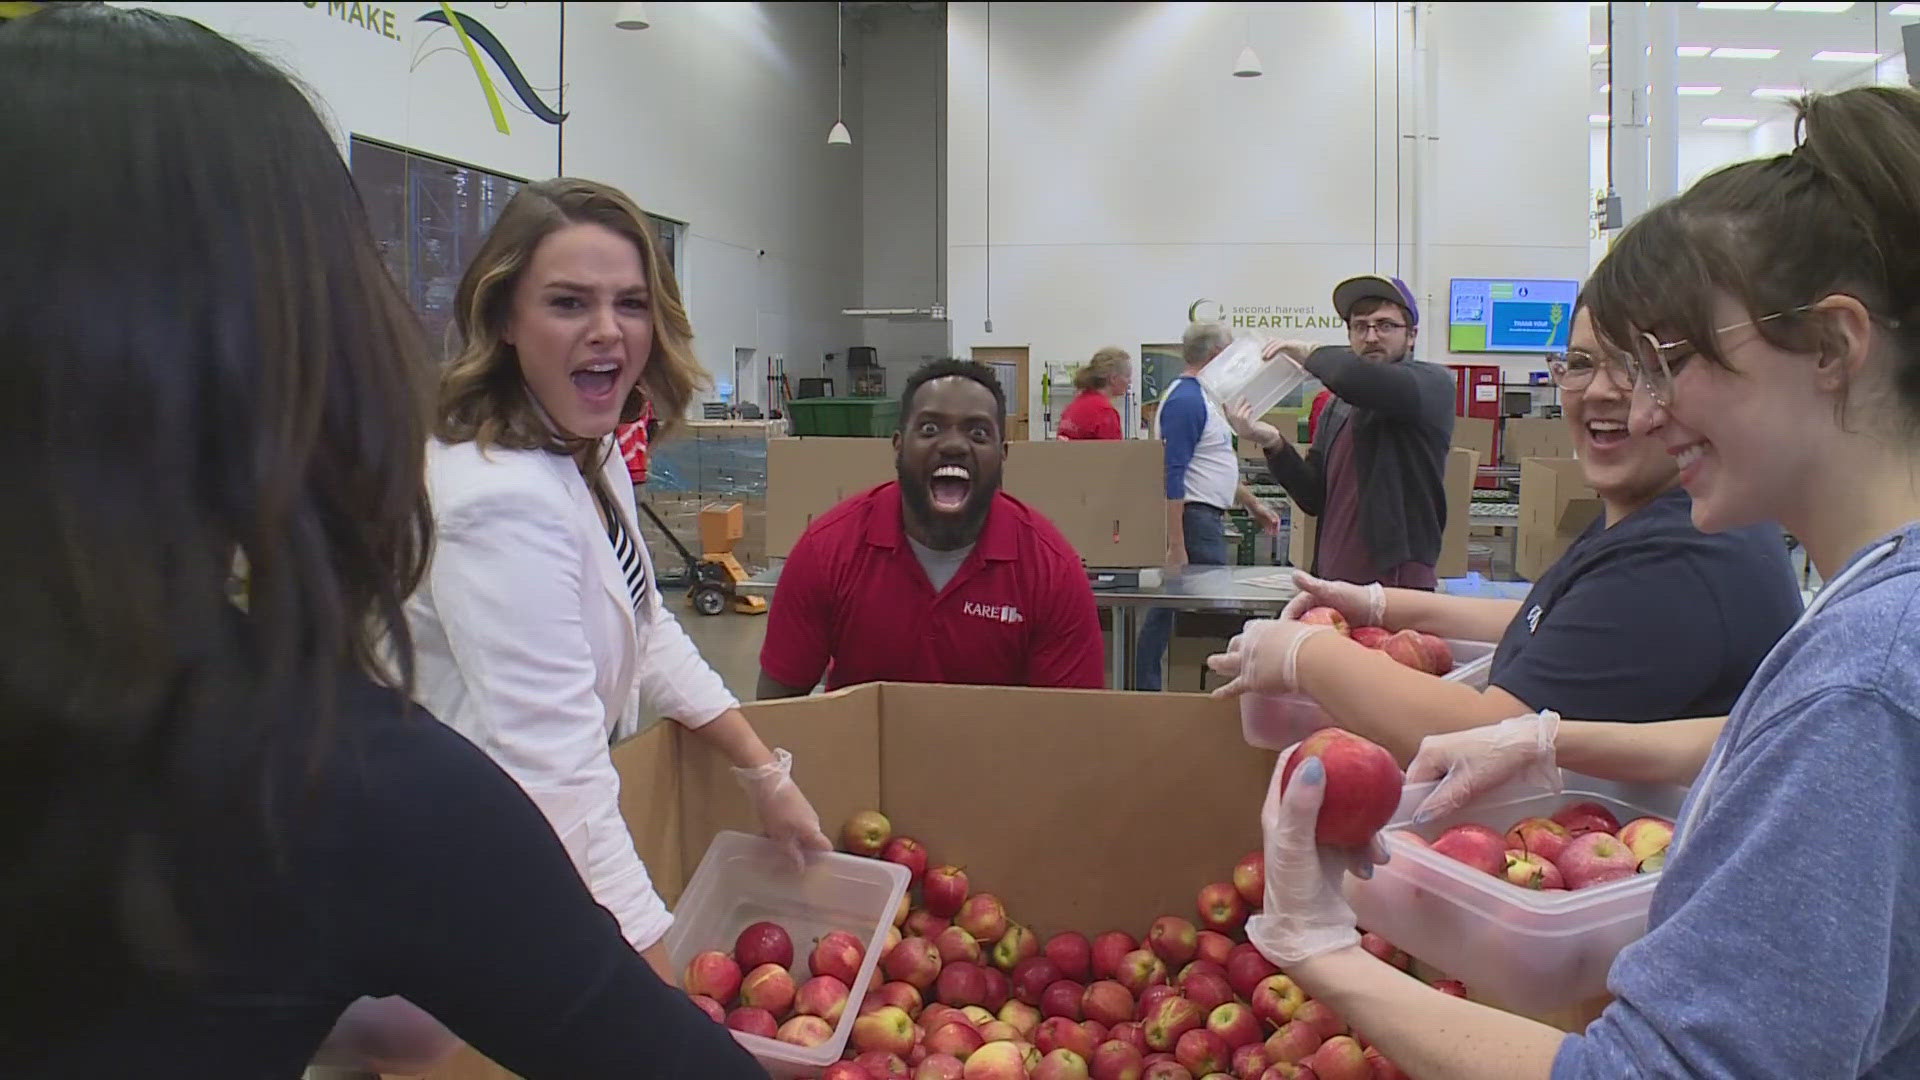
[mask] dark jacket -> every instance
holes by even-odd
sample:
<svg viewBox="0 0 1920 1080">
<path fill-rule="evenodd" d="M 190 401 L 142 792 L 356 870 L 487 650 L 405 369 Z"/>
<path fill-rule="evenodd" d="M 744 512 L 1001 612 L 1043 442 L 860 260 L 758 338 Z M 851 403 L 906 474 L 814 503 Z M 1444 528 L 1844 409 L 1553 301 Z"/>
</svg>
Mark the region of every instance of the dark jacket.
<svg viewBox="0 0 1920 1080">
<path fill-rule="evenodd" d="M 1327 500 L 1327 469 L 1332 442 L 1349 423 L 1353 426 L 1355 468 L 1362 491 L 1360 526 L 1376 575 L 1410 561 L 1432 566 L 1438 559 L 1446 516 L 1444 470 L 1454 423 L 1456 378 L 1444 365 L 1411 360 L 1385 364 L 1362 359 L 1348 348 L 1333 346 L 1314 350 L 1304 367 L 1336 395 L 1304 460 L 1290 441 L 1265 453 L 1269 469 L 1302 511 L 1319 517 Z"/>
</svg>

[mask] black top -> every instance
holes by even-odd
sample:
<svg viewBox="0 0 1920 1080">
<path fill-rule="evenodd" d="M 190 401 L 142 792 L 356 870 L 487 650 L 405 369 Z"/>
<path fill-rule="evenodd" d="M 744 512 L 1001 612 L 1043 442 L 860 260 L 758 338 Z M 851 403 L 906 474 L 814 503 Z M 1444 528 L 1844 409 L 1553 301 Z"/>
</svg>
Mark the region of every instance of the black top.
<svg viewBox="0 0 1920 1080">
<path fill-rule="evenodd" d="M 1767 653 L 1797 619 L 1803 607 L 1780 528 L 1768 525 L 1705 535 L 1692 526 L 1689 495 L 1676 488 L 1608 529 L 1598 518 L 1534 585 L 1491 660 L 1490 681 L 1535 709 L 1551 709 L 1570 719 L 1646 721 L 1727 714 Z"/>
<path fill-rule="evenodd" d="M 140 991 L 127 1003 L 76 1016 L 59 1031 L 0 1031 L 0 1076 L 11 1078 L 298 1078 L 344 1008 L 359 996 L 404 995 L 495 1061 L 532 1080 L 766 1077 L 763 1069 L 682 993 L 664 984 L 623 938 L 614 917 L 595 903 L 546 820 L 516 784 L 479 749 L 417 708 L 403 717 L 397 696 L 357 679 L 342 688 L 338 738 L 315 787 L 276 818 L 288 868 L 220 853 L 221 844 L 182 844 L 175 878 L 189 922 L 202 929 L 203 980 L 190 991 Z"/>
<path fill-rule="evenodd" d="M 1391 363 L 1368 361 L 1343 346 L 1317 348 L 1303 365 L 1335 395 L 1304 458 L 1289 440 L 1265 452 L 1269 470 L 1303 512 L 1318 517 L 1327 502 L 1327 470 L 1334 439 L 1351 423 L 1355 469 L 1361 493 L 1359 526 L 1377 576 L 1410 561 L 1433 566 L 1438 560 L 1447 511 L 1443 477 L 1453 429 L 1457 381 L 1445 366 L 1410 359 Z"/>
</svg>

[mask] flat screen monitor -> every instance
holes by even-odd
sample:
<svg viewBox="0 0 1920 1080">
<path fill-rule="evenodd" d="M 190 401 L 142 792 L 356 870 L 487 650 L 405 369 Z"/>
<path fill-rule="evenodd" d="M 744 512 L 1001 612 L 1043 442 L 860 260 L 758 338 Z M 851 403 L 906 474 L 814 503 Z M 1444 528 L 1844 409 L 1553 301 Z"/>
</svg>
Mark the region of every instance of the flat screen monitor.
<svg viewBox="0 0 1920 1080">
<path fill-rule="evenodd" d="M 1571 280 L 1533 279 L 1452 279 L 1449 300 L 1449 351 L 1457 353 L 1552 353 L 1566 349 L 1579 282 Z"/>
</svg>

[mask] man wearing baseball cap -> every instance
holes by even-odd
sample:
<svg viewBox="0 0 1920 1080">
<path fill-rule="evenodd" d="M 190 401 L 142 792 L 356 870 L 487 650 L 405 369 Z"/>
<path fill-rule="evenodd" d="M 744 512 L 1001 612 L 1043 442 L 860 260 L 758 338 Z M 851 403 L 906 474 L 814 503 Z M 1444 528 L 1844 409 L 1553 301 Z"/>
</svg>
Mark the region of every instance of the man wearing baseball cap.
<svg viewBox="0 0 1920 1080">
<path fill-rule="evenodd" d="M 1263 447 L 1269 468 L 1301 510 L 1316 517 L 1317 541 L 1312 573 L 1326 579 L 1433 590 L 1446 513 L 1443 477 L 1454 422 L 1455 378 L 1444 366 L 1412 359 L 1420 315 L 1411 291 L 1399 279 L 1368 275 L 1344 280 L 1333 292 L 1333 304 L 1348 328 L 1349 347 L 1274 341 L 1265 351 L 1269 359 L 1285 351 L 1334 393 L 1305 456 L 1275 428 L 1253 417 L 1243 401 L 1228 407 L 1228 419 L 1235 432 Z"/>
</svg>

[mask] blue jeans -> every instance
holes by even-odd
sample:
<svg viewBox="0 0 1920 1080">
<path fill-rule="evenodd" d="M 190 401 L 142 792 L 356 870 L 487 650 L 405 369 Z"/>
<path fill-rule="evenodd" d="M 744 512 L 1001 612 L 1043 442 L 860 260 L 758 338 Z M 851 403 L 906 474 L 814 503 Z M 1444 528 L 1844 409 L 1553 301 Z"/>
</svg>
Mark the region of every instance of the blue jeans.
<svg viewBox="0 0 1920 1080">
<path fill-rule="evenodd" d="M 1225 511 L 1201 503 L 1186 502 L 1183 513 L 1183 535 L 1189 565 L 1228 565 L 1228 549 L 1224 527 Z M 1175 613 L 1171 608 L 1155 607 L 1147 612 L 1136 647 L 1135 688 L 1144 691 L 1160 691 L 1163 686 L 1162 668 L 1174 625 Z"/>
</svg>

